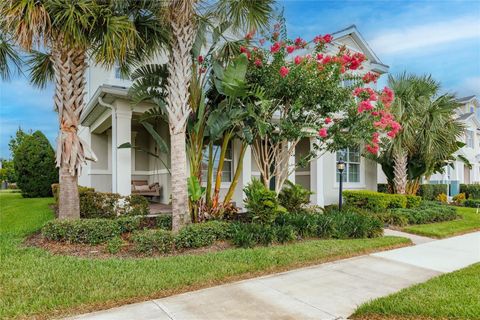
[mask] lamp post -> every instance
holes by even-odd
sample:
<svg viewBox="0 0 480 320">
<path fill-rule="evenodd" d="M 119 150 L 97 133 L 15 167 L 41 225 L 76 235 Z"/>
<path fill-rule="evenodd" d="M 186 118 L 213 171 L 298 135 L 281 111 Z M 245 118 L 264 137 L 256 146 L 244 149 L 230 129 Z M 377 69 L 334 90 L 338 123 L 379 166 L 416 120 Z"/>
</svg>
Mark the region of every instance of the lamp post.
<svg viewBox="0 0 480 320">
<path fill-rule="evenodd" d="M 342 208 L 342 200 L 343 178 L 343 174 L 345 167 L 345 163 L 342 158 L 340 158 L 336 165 L 338 171 L 340 176 L 339 187 L 339 209 L 341 212 Z"/>
</svg>

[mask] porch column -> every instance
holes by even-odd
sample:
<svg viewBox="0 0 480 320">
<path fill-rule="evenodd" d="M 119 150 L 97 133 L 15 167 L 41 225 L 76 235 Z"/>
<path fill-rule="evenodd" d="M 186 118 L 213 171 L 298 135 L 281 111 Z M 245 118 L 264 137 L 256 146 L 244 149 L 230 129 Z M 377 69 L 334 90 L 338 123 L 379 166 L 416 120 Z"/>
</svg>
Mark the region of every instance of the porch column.
<svg viewBox="0 0 480 320">
<path fill-rule="evenodd" d="M 247 146 L 244 157 L 243 161 L 242 180 L 241 191 L 242 189 L 242 200 L 246 197 L 244 191 L 243 193 L 243 188 L 248 184 L 249 184 L 252 178 L 252 155 L 251 146 Z M 243 204 L 242 202 L 242 206 L 243 208 Z"/>
<path fill-rule="evenodd" d="M 289 158 L 288 165 L 290 171 L 293 168 L 295 168 L 295 151 L 294 151 Z M 293 170 L 288 177 L 288 180 L 292 182 L 293 183 L 295 183 L 295 170 Z M 291 147 L 291 143 L 289 143 L 289 148 Z"/>
<path fill-rule="evenodd" d="M 322 156 L 319 158 L 315 159 L 310 162 L 310 188 L 313 193 L 310 199 L 313 204 L 318 205 L 323 207 L 325 203 L 324 198 L 324 189 L 323 174 L 324 176 L 323 167 L 323 162 L 324 157 Z M 313 138 L 310 141 L 310 149 L 313 149 Z"/>
<path fill-rule="evenodd" d="M 127 102 L 119 101 L 115 101 L 115 108 L 112 113 L 112 191 L 124 195 L 130 195 L 131 191 L 131 177 L 132 169 L 131 148 L 126 148 L 118 149 L 118 146 L 124 143 L 131 143 L 131 124 L 132 112 L 130 107 Z"/>
</svg>

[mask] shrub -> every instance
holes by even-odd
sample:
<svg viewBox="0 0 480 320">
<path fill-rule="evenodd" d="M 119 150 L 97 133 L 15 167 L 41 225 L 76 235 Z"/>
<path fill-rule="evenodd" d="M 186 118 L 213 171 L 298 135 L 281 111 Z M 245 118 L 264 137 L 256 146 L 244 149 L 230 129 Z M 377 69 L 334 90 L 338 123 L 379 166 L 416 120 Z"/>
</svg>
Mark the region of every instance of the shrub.
<svg viewBox="0 0 480 320">
<path fill-rule="evenodd" d="M 278 214 L 287 211 L 279 203 L 275 192 L 266 188 L 260 180 L 257 179 L 253 179 L 244 189 L 245 195 L 246 193 L 245 205 L 248 211 L 249 218 L 254 222 L 264 224 L 269 224 L 273 222 Z"/>
<path fill-rule="evenodd" d="M 448 202 L 448 198 L 446 194 L 444 193 L 439 193 L 441 194 L 437 195 L 436 199 L 434 199 L 442 203 L 446 203 Z"/>
<path fill-rule="evenodd" d="M 391 215 L 393 217 L 404 217 L 390 222 L 393 224 L 402 226 L 406 224 L 405 219 L 408 224 L 421 224 L 454 220 L 454 219 L 458 218 L 455 207 L 444 205 L 438 203 L 432 202 L 423 202 L 420 206 L 416 208 L 406 209 L 398 209 L 392 210 Z"/>
<path fill-rule="evenodd" d="M 333 223 L 333 215 L 329 214 L 331 213 L 337 211 L 332 208 L 332 210 L 330 210 L 324 214 L 320 214 L 316 216 L 317 227 L 316 232 L 317 230 L 317 237 L 326 239 L 332 237 L 335 231 L 335 227 Z"/>
<path fill-rule="evenodd" d="M 389 187 L 389 185 L 385 183 L 381 183 L 377 184 L 377 191 L 383 193 L 391 193 Z"/>
<path fill-rule="evenodd" d="M 127 215 L 132 216 L 141 215 L 145 215 L 149 214 L 149 205 L 148 200 L 144 197 L 140 195 L 131 195 L 123 198 L 124 204 L 117 213 L 117 215 Z"/>
<path fill-rule="evenodd" d="M 156 226 L 159 228 L 166 230 L 171 230 L 172 228 L 172 216 L 170 215 L 161 215 L 157 217 L 156 218 Z"/>
<path fill-rule="evenodd" d="M 480 184 L 460 184 L 460 191 L 461 193 L 465 193 L 467 199 L 480 199 Z"/>
<path fill-rule="evenodd" d="M 466 200 L 466 196 L 465 193 L 460 193 L 456 195 L 452 198 L 452 199 L 455 204 L 458 205 L 462 205 L 465 200 Z"/>
<path fill-rule="evenodd" d="M 246 223 L 234 223 L 231 227 L 231 231 L 232 237 L 231 241 L 235 246 L 243 248 L 250 248 L 255 246 L 258 242 L 258 237 L 259 233 L 260 225 L 256 224 Z"/>
<path fill-rule="evenodd" d="M 407 200 L 406 196 L 402 195 L 392 194 L 386 194 L 372 191 L 362 190 L 347 190 L 343 192 L 343 196 L 345 199 L 347 205 L 360 208 L 365 209 L 371 210 L 375 212 L 382 211 L 389 208 L 405 208 L 407 205 Z"/>
<path fill-rule="evenodd" d="M 421 184 L 418 192 L 421 197 L 425 200 L 431 200 L 429 201 L 435 200 L 440 193 L 445 193 L 448 187 L 446 184 Z"/>
<path fill-rule="evenodd" d="M 47 138 L 39 130 L 30 135 L 26 135 L 16 149 L 14 153 L 14 169 L 17 175 L 17 184 L 21 191 L 23 197 L 47 197 L 52 196 L 51 184 L 58 182 L 58 170 L 55 164 L 55 153 Z"/>
<path fill-rule="evenodd" d="M 119 252 L 120 251 L 123 244 L 123 241 L 121 237 L 115 237 L 107 241 L 106 247 L 107 251 L 111 254 L 115 254 Z"/>
<path fill-rule="evenodd" d="M 140 230 L 142 227 L 142 217 L 138 216 L 127 216 L 125 217 L 121 217 L 115 220 L 120 228 L 120 232 L 123 234 L 124 233 L 132 232 L 136 230 Z"/>
<path fill-rule="evenodd" d="M 349 211 L 333 211 L 327 214 L 331 216 L 334 230 L 333 233 L 333 237 L 342 239 L 347 238 L 371 238 L 383 235 L 383 223 L 378 219 L 370 215 L 364 215 Z"/>
<path fill-rule="evenodd" d="M 93 245 L 103 243 L 114 237 L 119 236 L 121 232 L 120 228 L 117 222 L 113 220 L 103 219 L 86 219 L 84 220 L 54 220 L 47 223 L 42 229 L 42 234 L 46 239 L 54 241 L 62 241 L 74 243 L 90 244 Z"/>
<path fill-rule="evenodd" d="M 423 199 L 419 196 L 411 195 L 405 195 L 407 202 L 406 208 L 413 208 L 417 207 L 421 204 L 422 200 Z"/>
<path fill-rule="evenodd" d="M 117 205 L 121 197 L 119 194 L 113 193 L 108 193 L 98 192 L 87 190 L 80 190 L 80 217 L 85 219 L 100 218 L 112 219 L 117 217 Z"/>
<path fill-rule="evenodd" d="M 279 243 L 286 243 L 292 241 L 296 239 L 296 235 L 294 227 L 290 225 L 285 225 L 281 226 L 276 226 L 275 231 L 276 238 Z"/>
<path fill-rule="evenodd" d="M 168 253 L 173 250 L 174 238 L 171 232 L 165 230 L 157 229 L 148 230 L 136 231 L 132 234 L 131 240 L 133 244 L 136 251 L 141 253 L 150 254 L 155 253 L 153 252 Z"/>
<path fill-rule="evenodd" d="M 286 214 L 281 214 L 276 218 L 275 224 L 281 226 L 288 225 L 293 227 L 297 235 L 303 238 L 311 237 L 315 237 L 317 234 L 317 219 L 318 214 L 312 214 L 306 213 L 294 214 L 284 213 Z"/>
<path fill-rule="evenodd" d="M 218 240 L 222 240 L 226 239 L 228 234 L 229 224 L 225 222 L 215 221 L 211 221 L 207 222 L 187 225 L 186 227 L 182 228 L 179 232 L 175 237 L 175 245 L 177 249 L 198 248 L 212 245 L 214 241 Z"/>
<path fill-rule="evenodd" d="M 310 197 L 313 193 L 302 186 L 298 184 L 295 184 L 287 180 L 286 185 L 280 192 L 278 196 L 279 201 L 280 205 L 284 207 L 288 212 L 293 213 L 298 213 L 303 211 L 304 207 L 310 203 Z"/>
<path fill-rule="evenodd" d="M 480 207 L 480 199 L 468 199 L 464 201 L 463 204 L 465 207 L 469 207 L 476 208 Z"/>
</svg>

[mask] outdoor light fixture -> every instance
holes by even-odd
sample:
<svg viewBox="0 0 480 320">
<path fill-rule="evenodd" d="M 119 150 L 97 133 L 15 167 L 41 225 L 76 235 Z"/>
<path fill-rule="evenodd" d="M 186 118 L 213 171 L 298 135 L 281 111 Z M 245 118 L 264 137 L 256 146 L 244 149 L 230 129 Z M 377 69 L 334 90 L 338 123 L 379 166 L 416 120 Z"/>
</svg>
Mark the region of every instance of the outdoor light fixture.
<svg viewBox="0 0 480 320">
<path fill-rule="evenodd" d="M 340 176 L 339 187 L 339 209 L 341 212 L 342 208 L 342 198 L 343 180 L 343 173 L 345 169 L 345 163 L 342 158 L 340 158 L 336 165 L 338 171 Z"/>
</svg>

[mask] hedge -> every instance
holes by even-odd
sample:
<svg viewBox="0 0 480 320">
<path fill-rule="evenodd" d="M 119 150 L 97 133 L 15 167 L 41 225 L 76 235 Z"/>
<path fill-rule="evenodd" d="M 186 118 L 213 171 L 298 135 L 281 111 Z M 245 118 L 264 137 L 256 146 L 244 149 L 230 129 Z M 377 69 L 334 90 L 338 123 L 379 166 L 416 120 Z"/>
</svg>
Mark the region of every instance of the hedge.
<svg viewBox="0 0 480 320">
<path fill-rule="evenodd" d="M 148 230 L 136 231 L 132 236 L 131 240 L 133 244 L 136 251 L 142 253 L 151 254 L 155 252 L 165 253 L 169 253 L 173 250 L 174 238 L 171 232 L 160 229 L 155 230 Z"/>
<path fill-rule="evenodd" d="M 112 219 L 121 216 L 147 215 L 149 212 L 148 200 L 144 197 L 139 195 L 122 196 L 116 193 L 95 192 L 93 188 L 79 186 L 80 208 L 80 217 L 88 219 L 95 218 L 105 218 Z M 54 196 L 55 204 L 58 205 L 59 184 L 52 184 L 51 188 Z"/>
<path fill-rule="evenodd" d="M 418 193 L 419 197 L 420 196 L 425 200 L 435 201 L 439 194 L 448 192 L 447 191 L 448 185 L 446 184 L 421 184 Z"/>
<path fill-rule="evenodd" d="M 468 207 L 476 208 L 480 207 L 480 199 L 468 199 L 463 202 L 463 206 Z"/>
<path fill-rule="evenodd" d="M 480 199 L 480 184 L 460 184 L 460 193 L 465 193 L 467 199 Z"/>
<path fill-rule="evenodd" d="M 81 220 L 54 220 L 47 223 L 42 229 L 42 234 L 46 239 L 54 241 L 76 243 L 96 245 L 97 244 L 103 243 L 121 234 L 121 229 L 116 220 L 102 219 L 87 219 Z"/>
<path fill-rule="evenodd" d="M 342 193 L 347 205 L 377 212 L 392 208 L 399 208 L 414 207 L 419 205 L 421 200 L 418 196 L 392 194 L 388 194 L 365 190 L 347 190 Z"/>
</svg>

